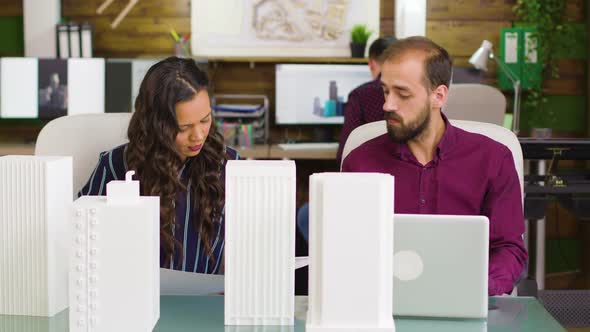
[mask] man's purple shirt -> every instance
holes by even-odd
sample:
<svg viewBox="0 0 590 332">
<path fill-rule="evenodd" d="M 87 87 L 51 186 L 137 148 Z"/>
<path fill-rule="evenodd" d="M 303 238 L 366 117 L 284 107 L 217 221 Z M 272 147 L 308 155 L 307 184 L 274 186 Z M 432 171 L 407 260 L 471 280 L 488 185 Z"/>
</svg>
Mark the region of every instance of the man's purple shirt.
<svg viewBox="0 0 590 332">
<path fill-rule="evenodd" d="M 490 235 L 489 278 L 488 291 L 489 295 L 508 293 L 513 289 L 515 282 L 523 271 L 527 258 L 527 253 L 523 243 L 524 223 L 522 204 L 522 194 L 512 155 L 507 147 L 485 136 L 467 132 L 451 125 L 443 114 L 446 125 L 446 130 L 435 151 L 433 160 L 426 165 L 421 165 L 413 155 L 406 144 L 396 144 L 385 134 L 368 141 L 351 152 L 345 159 L 342 166 L 342 172 L 373 172 L 386 173 L 395 176 L 395 192 L 394 207 L 395 213 L 475 215 L 486 215 L 490 221 Z"/>
</svg>

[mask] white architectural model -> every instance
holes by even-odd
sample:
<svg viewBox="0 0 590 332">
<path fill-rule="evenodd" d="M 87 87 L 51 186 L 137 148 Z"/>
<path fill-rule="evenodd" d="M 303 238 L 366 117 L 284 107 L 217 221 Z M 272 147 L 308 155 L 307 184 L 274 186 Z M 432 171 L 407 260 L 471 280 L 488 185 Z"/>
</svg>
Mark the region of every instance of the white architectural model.
<svg viewBox="0 0 590 332">
<path fill-rule="evenodd" d="M 133 170 L 126 174 L 126 181 L 112 181 L 107 184 L 107 196 L 83 196 L 74 202 L 74 231 L 70 273 L 70 332 L 110 332 L 114 331 L 139 332 L 151 332 L 159 318 L 159 197 L 139 197 L 139 181 L 131 181 Z"/>
<path fill-rule="evenodd" d="M 372 173 L 323 173 L 310 176 L 309 287 L 309 307 L 305 330 L 309 332 L 328 331 L 395 331 L 392 314 L 393 260 L 393 219 L 394 179 L 391 175 Z"/>
<path fill-rule="evenodd" d="M 228 161 L 226 168 L 225 243 L 225 325 L 294 325 L 294 276 L 296 176 L 294 161 Z"/>
<path fill-rule="evenodd" d="M 68 246 L 64 239 L 70 237 L 68 220 L 71 211 L 73 194 L 72 175 L 72 157 L 6 156 L 0 158 L 0 315 L 52 316 L 68 307 L 67 285 L 68 265 Z"/>
</svg>

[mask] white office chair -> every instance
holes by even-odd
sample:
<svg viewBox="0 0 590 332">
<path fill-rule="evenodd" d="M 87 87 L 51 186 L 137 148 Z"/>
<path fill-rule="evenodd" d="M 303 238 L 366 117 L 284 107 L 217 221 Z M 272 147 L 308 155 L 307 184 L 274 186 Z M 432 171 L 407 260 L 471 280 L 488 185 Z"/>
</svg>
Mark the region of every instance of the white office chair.
<svg viewBox="0 0 590 332">
<path fill-rule="evenodd" d="M 506 98 L 499 90 L 491 86 L 480 84 L 451 84 L 446 105 L 442 110 L 449 119 L 475 121 L 495 124 L 502 126 L 504 122 L 504 118 L 506 111 Z"/>
<path fill-rule="evenodd" d="M 449 120 L 454 126 L 469 132 L 481 134 L 486 136 L 508 147 L 512 153 L 522 193 L 524 193 L 523 170 L 523 156 L 522 149 L 517 137 L 514 133 L 507 129 L 498 125 L 487 123 L 471 121 L 457 120 Z M 385 120 L 369 123 L 358 127 L 352 131 L 347 140 L 343 149 L 342 162 L 350 152 L 364 143 L 369 140 L 384 134 L 387 132 Z M 516 286 L 511 295 L 517 295 Z M 521 195 L 524 204 L 524 194 Z"/>
<path fill-rule="evenodd" d="M 127 129 L 132 113 L 107 113 L 103 114 L 86 114 L 61 117 L 53 120 L 43 127 L 37 139 L 35 147 L 35 155 L 68 156 L 73 156 L 73 182 L 75 195 L 88 180 L 98 162 L 100 153 L 127 142 Z"/>
<path fill-rule="evenodd" d="M 512 153 L 522 192 L 524 192 L 523 175 L 523 158 L 522 149 L 517 137 L 514 133 L 507 129 L 498 125 L 480 122 L 459 120 L 449 120 L 454 126 L 470 132 L 481 134 L 486 136 L 508 147 Z M 369 123 L 358 127 L 352 131 L 347 140 L 343 149 L 342 156 L 342 162 L 350 152 L 365 142 L 376 137 L 384 134 L 387 132 L 385 120 Z"/>
</svg>

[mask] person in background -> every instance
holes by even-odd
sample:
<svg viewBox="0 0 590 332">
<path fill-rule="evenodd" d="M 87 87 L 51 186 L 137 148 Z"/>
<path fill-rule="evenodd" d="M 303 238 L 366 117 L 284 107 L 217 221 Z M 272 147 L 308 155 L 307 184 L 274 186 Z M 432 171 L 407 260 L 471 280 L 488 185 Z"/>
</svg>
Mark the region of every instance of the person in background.
<svg viewBox="0 0 590 332">
<path fill-rule="evenodd" d="M 385 36 L 375 40 L 369 47 L 369 57 L 368 64 L 373 80 L 363 84 L 350 92 L 345 108 L 344 115 L 344 124 L 340 134 L 339 145 L 336 159 L 338 167 L 340 168 L 342 152 L 347 139 L 351 132 L 357 127 L 366 123 L 383 120 L 383 109 L 384 100 L 383 93 L 379 79 L 382 63 L 380 57 L 385 49 L 396 41 L 396 38 L 392 36 Z M 307 242 L 308 241 L 309 219 L 309 207 L 308 203 L 304 203 L 298 210 L 297 215 L 297 227 L 299 232 Z"/>
<path fill-rule="evenodd" d="M 341 131 L 339 141 L 339 145 L 337 153 L 337 164 L 340 168 L 342 151 L 349 135 L 355 128 L 366 123 L 383 120 L 383 113 L 382 109 L 384 102 L 383 93 L 379 81 L 382 63 L 380 56 L 387 47 L 395 42 L 397 38 L 390 36 L 385 36 L 375 40 L 369 47 L 369 55 L 368 64 L 373 80 L 363 84 L 351 91 L 348 97 L 344 112 L 344 124 Z"/>
<path fill-rule="evenodd" d="M 210 105 L 207 75 L 196 66 L 194 59 L 171 57 L 157 63 L 149 69 L 141 84 L 135 107 L 128 129 L 129 143 L 116 147 L 112 150 L 101 153 L 98 164 L 92 173 L 87 183 L 77 195 L 105 195 L 106 185 L 111 180 L 124 179 L 127 170 L 134 170 L 139 178 L 141 195 L 160 197 L 160 265 L 165 268 L 202 273 L 223 273 L 224 233 L 224 175 L 226 160 L 239 158 L 237 152 L 225 146 L 223 138 L 216 128 Z"/>
<path fill-rule="evenodd" d="M 380 82 L 385 101 L 383 108 L 387 133 L 366 142 L 350 152 L 342 162 L 342 172 L 378 172 L 395 176 L 395 213 L 470 215 L 486 215 L 490 221 L 488 295 L 497 295 L 511 292 L 526 266 L 527 254 L 523 241 L 524 223 L 521 188 L 511 151 L 505 146 L 486 136 L 465 131 L 452 125 L 441 111 L 447 100 L 451 75 L 451 60 L 446 50 L 425 37 L 410 37 L 396 42 L 384 52 Z"/>
</svg>

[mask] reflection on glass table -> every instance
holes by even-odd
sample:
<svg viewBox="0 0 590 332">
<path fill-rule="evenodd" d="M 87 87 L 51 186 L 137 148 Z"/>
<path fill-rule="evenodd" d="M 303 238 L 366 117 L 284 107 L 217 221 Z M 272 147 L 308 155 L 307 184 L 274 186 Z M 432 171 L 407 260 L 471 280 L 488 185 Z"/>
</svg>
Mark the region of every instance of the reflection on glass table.
<svg viewBox="0 0 590 332">
<path fill-rule="evenodd" d="M 566 331 L 550 315 L 536 299 L 531 297 L 491 297 L 489 304 L 490 310 L 487 320 L 471 319 L 439 319 L 395 317 L 396 332 L 423 331 L 452 332 L 475 331 L 486 331 L 490 332 L 509 331 L 562 332 Z M 295 302 L 295 326 L 224 326 L 223 314 L 224 296 L 161 296 L 161 317 L 153 332 L 199 331 L 240 332 L 305 332 L 305 317 L 307 309 L 307 297 L 297 296 Z M 66 310 L 51 318 L 12 316 L 0 316 L 0 331 L 21 332 L 68 332 L 68 314 Z"/>
</svg>

